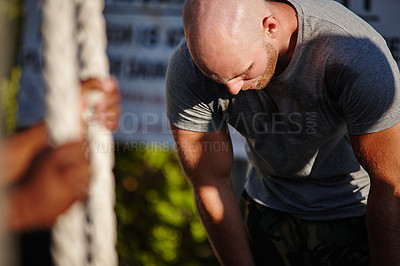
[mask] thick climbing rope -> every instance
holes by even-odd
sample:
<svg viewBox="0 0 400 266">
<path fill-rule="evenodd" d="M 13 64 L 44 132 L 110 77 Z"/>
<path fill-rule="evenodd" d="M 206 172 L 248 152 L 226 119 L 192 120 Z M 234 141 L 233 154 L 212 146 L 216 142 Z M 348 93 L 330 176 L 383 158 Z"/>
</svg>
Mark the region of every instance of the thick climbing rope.
<svg viewBox="0 0 400 266">
<path fill-rule="evenodd" d="M 44 77 L 46 84 L 46 104 L 47 108 L 46 121 L 48 128 L 51 142 L 56 145 L 79 139 L 79 126 L 80 122 L 79 111 L 79 80 L 90 78 L 103 79 L 109 77 L 109 67 L 106 52 L 106 45 L 105 22 L 102 12 L 104 7 L 104 0 L 44 0 L 42 4 L 42 33 L 43 39 Z M 110 132 L 94 121 L 89 121 L 87 131 L 90 150 L 92 176 L 88 200 L 85 204 L 81 203 L 76 203 L 64 214 L 59 218 L 52 231 L 53 238 L 52 253 L 55 264 L 61 266 L 102 265 L 109 266 L 117 265 L 117 257 L 115 248 L 116 240 L 116 223 L 114 211 L 114 180 L 112 175 L 113 159 L 113 140 Z M 90 102 L 97 101 L 100 95 L 93 94 L 88 97 Z M 93 116 L 89 109 L 86 120 Z"/>
</svg>

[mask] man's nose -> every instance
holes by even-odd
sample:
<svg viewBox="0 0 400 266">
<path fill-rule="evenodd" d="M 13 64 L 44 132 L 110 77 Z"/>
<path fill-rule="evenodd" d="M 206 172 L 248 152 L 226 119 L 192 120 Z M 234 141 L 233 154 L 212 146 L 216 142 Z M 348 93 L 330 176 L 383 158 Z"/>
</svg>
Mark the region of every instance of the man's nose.
<svg viewBox="0 0 400 266">
<path fill-rule="evenodd" d="M 242 88 L 244 84 L 244 80 L 230 80 L 224 84 L 227 88 L 230 93 L 234 95 L 237 95 Z"/>
</svg>

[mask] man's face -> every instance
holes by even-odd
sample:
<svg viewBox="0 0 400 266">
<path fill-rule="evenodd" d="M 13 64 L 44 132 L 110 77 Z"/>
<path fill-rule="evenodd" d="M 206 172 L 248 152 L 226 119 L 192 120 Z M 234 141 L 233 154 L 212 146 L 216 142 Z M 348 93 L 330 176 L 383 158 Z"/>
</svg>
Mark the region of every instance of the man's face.
<svg viewBox="0 0 400 266">
<path fill-rule="evenodd" d="M 256 66 L 257 64 L 262 65 L 263 61 L 265 62 L 265 66 L 261 75 L 260 76 L 256 70 L 252 73 L 248 73 L 247 77 L 244 75 L 244 84 L 241 90 L 245 90 L 252 89 L 259 90 L 265 88 L 268 84 L 274 75 L 276 66 L 278 53 L 276 49 L 272 45 L 268 43 L 264 43 L 264 50 L 265 54 L 259 56 L 264 58 L 260 58 L 259 62 L 252 63 Z M 228 85 L 225 86 L 229 89 Z"/>
<path fill-rule="evenodd" d="M 265 42 L 262 44 L 254 45 L 251 47 L 247 46 L 246 49 L 240 48 L 240 44 L 238 47 L 232 46 L 218 53 L 218 56 L 208 58 L 208 60 L 201 60 L 200 67 L 206 75 L 216 81 L 225 85 L 231 94 L 236 95 L 242 90 L 259 90 L 265 88 L 274 75 L 278 57 L 278 51 L 272 44 Z"/>
</svg>

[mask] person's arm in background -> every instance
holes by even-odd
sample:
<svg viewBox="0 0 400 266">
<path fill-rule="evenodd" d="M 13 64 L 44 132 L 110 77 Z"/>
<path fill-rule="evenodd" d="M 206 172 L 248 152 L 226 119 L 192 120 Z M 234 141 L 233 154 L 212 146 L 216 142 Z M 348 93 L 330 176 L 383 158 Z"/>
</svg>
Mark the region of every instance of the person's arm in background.
<svg viewBox="0 0 400 266">
<path fill-rule="evenodd" d="M 43 122 L 15 134 L 2 141 L 0 144 L 0 168 L 2 172 L 2 179 L 0 182 L 5 186 L 16 182 L 23 174 L 27 169 L 35 156 L 39 152 L 48 144 L 47 135 L 47 131 L 44 123 Z"/>
<path fill-rule="evenodd" d="M 51 226 L 56 220 L 57 216 L 67 210 L 75 201 L 85 199 L 90 180 L 90 168 L 89 159 L 85 154 L 85 143 L 83 142 L 68 143 L 54 149 L 50 148 L 43 151 L 35 158 L 24 176 L 24 182 L 17 186 L 11 188 L 9 192 L 9 228 L 14 231 L 19 231 Z"/>
<path fill-rule="evenodd" d="M 42 122 L 29 128 L 19 132 L 11 136 L 0 142 L 0 169 L 2 169 L 2 179 L 0 182 L 6 186 L 17 181 L 27 169 L 35 155 L 45 148 L 48 144 L 46 125 Z M 96 112 L 99 121 L 110 130 L 116 130 L 118 126 L 118 121 L 120 113 L 120 97 L 118 88 L 118 84 L 115 78 L 112 77 L 102 82 L 96 79 L 90 79 L 81 83 L 82 91 L 81 108 L 83 109 L 86 104 L 84 94 L 93 89 L 97 89 L 104 92 L 103 101 L 96 106 Z"/>
<path fill-rule="evenodd" d="M 221 264 L 230 266 L 239 265 L 252 266 L 253 262 L 246 235 L 242 218 L 234 194 L 230 176 L 230 173 L 233 161 L 233 155 L 232 146 L 229 134 L 226 128 L 215 132 L 203 133 L 183 130 L 171 125 L 181 164 L 188 178 L 192 185 L 197 209 L 207 233 L 209 239 Z"/>
<path fill-rule="evenodd" d="M 355 154 L 363 167 L 367 170 L 371 179 L 371 186 L 368 199 L 367 212 L 367 218 L 370 246 L 370 265 L 400 265 L 400 124 L 399 124 L 383 131 L 375 133 L 362 135 L 351 135 L 351 140 Z"/>
<path fill-rule="evenodd" d="M 47 141 L 47 131 L 45 125 L 42 123 L 15 134 L 2 142 L 0 166 L 4 175 L 2 182 L 4 187 L 9 187 L 10 207 L 9 219 L 10 229 L 17 231 L 31 229 L 35 227 L 50 226 L 56 221 L 57 216 L 70 207 L 74 201 L 85 199 L 90 180 L 89 167 L 89 160 L 87 156 L 87 145 L 82 134 L 82 140 L 74 143 L 68 143 L 54 149 L 50 148 Z M 82 95 L 89 89 L 98 89 L 104 92 L 103 101 L 96 106 L 96 113 L 99 121 L 110 130 L 117 130 L 120 111 L 120 98 L 117 81 L 112 77 L 104 82 L 94 79 L 82 82 Z M 86 107 L 82 96 L 81 102 L 81 108 Z"/>
</svg>

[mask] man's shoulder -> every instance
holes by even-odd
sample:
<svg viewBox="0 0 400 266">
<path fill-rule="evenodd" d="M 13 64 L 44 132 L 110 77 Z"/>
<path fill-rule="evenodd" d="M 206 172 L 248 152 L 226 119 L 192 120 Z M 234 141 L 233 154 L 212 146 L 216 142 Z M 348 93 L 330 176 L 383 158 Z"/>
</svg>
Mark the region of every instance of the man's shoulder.
<svg viewBox="0 0 400 266">
<path fill-rule="evenodd" d="M 383 37 L 370 25 L 340 3 L 332 0 L 321 0 L 317 1 L 311 0 L 289 0 L 298 5 L 299 19 L 302 19 L 302 39 L 304 46 L 303 48 L 308 48 L 314 51 L 317 49 L 325 51 L 320 56 L 327 58 L 329 62 L 339 65 L 348 65 L 356 59 L 361 62 L 368 61 L 372 58 L 378 59 L 384 61 L 390 60 L 391 54 Z"/>
<path fill-rule="evenodd" d="M 350 36 L 359 39 L 363 38 L 370 39 L 379 38 L 380 34 L 370 25 L 357 15 L 339 2 L 332 0 L 320 0 L 316 1 L 312 0 L 290 0 L 296 7 L 299 17 L 303 19 L 304 25 L 304 30 L 310 34 L 314 33 L 319 34 L 336 34 L 346 36 Z"/>
<path fill-rule="evenodd" d="M 185 39 L 182 40 L 175 50 L 171 58 L 167 69 L 166 82 L 167 115 L 171 124 L 179 128 L 191 131 L 202 132 L 209 132 L 214 131 L 224 124 L 219 114 L 219 99 L 227 94 L 227 90 L 222 87 L 224 85 L 219 84 L 205 76 L 195 64 L 191 56 Z"/>
<path fill-rule="evenodd" d="M 178 61 L 182 63 L 191 64 L 189 63 L 194 63 L 189 51 L 186 40 L 187 39 L 183 38 L 175 49 L 175 50 L 172 55 L 170 61 L 170 63 L 174 61 Z"/>
<path fill-rule="evenodd" d="M 195 82 L 203 78 L 201 71 L 197 67 L 192 58 L 187 45 L 185 38 L 184 37 L 176 48 L 171 57 L 168 66 L 166 76 L 167 82 L 171 81 L 171 79 L 177 79 L 181 82 L 185 81 L 190 82 Z"/>
</svg>

